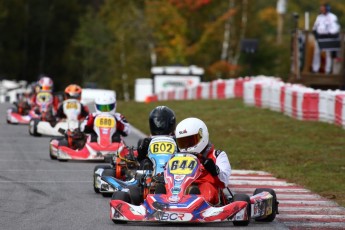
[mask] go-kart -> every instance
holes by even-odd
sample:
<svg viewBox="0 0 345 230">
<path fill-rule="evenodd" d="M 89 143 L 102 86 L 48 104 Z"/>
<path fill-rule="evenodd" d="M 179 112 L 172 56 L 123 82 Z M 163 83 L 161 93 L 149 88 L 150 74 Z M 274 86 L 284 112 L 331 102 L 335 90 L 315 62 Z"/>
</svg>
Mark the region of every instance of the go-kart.
<svg viewBox="0 0 345 230">
<path fill-rule="evenodd" d="M 23 96 L 21 97 L 20 97 L 18 101 L 13 103 L 14 107 L 8 109 L 6 119 L 8 124 L 29 124 L 30 120 L 33 118 L 39 118 L 39 115 L 35 113 L 35 111 L 31 109 L 31 107 L 29 104 L 29 98 Z"/>
<path fill-rule="evenodd" d="M 94 169 L 94 173 L 93 184 L 94 190 L 97 194 L 101 192 L 103 196 L 111 196 L 113 192 L 108 183 L 101 180 L 102 175 L 103 176 L 107 177 L 110 182 L 113 186 L 118 186 L 119 189 L 132 185 L 137 184 L 137 181 L 134 179 L 133 174 L 138 168 L 139 164 L 136 160 L 137 155 L 137 151 L 132 147 L 122 146 L 116 154 L 112 156 L 110 154 L 106 157 L 105 161 L 111 163 L 107 165 L 96 165 Z"/>
<path fill-rule="evenodd" d="M 108 114 L 104 113 L 97 116 L 94 121 L 94 130 L 97 135 L 97 142 L 91 142 L 91 136 L 87 135 L 86 139 L 82 146 L 79 145 L 75 148 L 73 145 L 73 135 L 69 136 L 67 135 L 66 139 L 52 139 L 50 142 L 50 157 L 53 159 L 57 159 L 61 161 L 74 160 L 104 160 L 106 155 L 113 155 L 117 153 L 120 149 L 126 146 L 122 139 L 118 142 L 112 142 L 112 137 L 116 130 L 116 121 L 114 117 Z M 64 132 L 68 134 L 68 130 Z M 63 131 L 61 128 L 60 130 L 62 133 Z"/>
<path fill-rule="evenodd" d="M 43 92 L 39 92 L 36 96 L 36 104 L 35 108 L 32 109 L 36 115 L 36 117 L 32 118 L 29 122 L 29 134 L 35 136 L 40 136 L 40 135 L 37 131 L 37 125 L 40 121 L 51 122 L 55 122 L 54 112 L 53 105 L 54 96 L 50 92 L 46 92 L 42 91 Z"/>
<path fill-rule="evenodd" d="M 110 217 L 114 223 L 125 223 L 129 221 L 171 222 L 226 222 L 230 221 L 236 226 L 245 226 L 249 224 L 251 217 L 258 221 L 273 221 L 278 211 L 278 202 L 274 190 L 270 189 L 257 189 L 251 197 L 245 194 L 232 194 L 229 189 L 219 189 L 220 202 L 216 205 L 209 204 L 200 193 L 197 186 L 192 183 L 201 175 L 204 169 L 197 157 L 192 154 L 186 153 L 176 153 L 168 162 L 164 172 L 165 184 L 165 191 L 156 189 L 155 194 L 148 194 L 145 200 L 139 205 L 134 204 L 140 194 L 133 192 L 115 191 L 110 202 Z"/>
<path fill-rule="evenodd" d="M 164 168 L 169 159 L 176 153 L 177 147 L 173 138 L 168 136 L 153 136 L 149 145 L 147 159 L 142 161 L 138 171 L 137 169 L 134 173 L 134 177 L 131 173 L 127 181 L 123 181 L 123 178 L 118 177 L 114 169 L 108 166 L 106 167 L 96 166 L 94 172 L 94 188 L 95 192 L 99 192 L 105 195 L 112 194 L 116 191 L 129 191 L 128 187 L 132 187 L 131 191 L 135 188 L 142 196 L 138 202 L 139 202 L 146 198 L 147 194 L 152 193 L 155 191 L 156 184 L 160 183 L 164 183 L 163 180 Z"/>
<path fill-rule="evenodd" d="M 62 105 L 63 107 L 63 111 L 67 118 L 56 122 L 55 118 L 52 119 L 54 120 L 40 119 L 32 119 L 29 124 L 29 133 L 34 136 L 63 136 L 64 134 L 58 131 L 61 129 L 66 130 L 67 130 L 71 124 L 71 123 L 75 123 L 78 124 L 78 117 L 81 112 L 81 104 L 78 100 L 74 99 L 70 99 L 63 101 Z M 77 125 L 73 124 L 74 128 Z"/>
</svg>

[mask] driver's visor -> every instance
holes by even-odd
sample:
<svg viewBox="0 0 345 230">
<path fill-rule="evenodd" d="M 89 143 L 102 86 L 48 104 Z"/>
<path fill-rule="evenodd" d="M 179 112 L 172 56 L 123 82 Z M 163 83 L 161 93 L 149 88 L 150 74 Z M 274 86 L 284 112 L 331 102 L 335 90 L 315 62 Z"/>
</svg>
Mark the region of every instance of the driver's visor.
<svg viewBox="0 0 345 230">
<path fill-rule="evenodd" d="M 178 138 L 176 139 L 179 149 L 186 149 L 190 147 L 192 147 L 196 145 L 200 142 L 201 138 L 200 134 L 198 132 L 197 134 L 189 136 Z"/>
<path fill-rule="evenodd" d="M 111 104 L 103 105 L 96 104 L 96 107 L 98 111 L 105 112 L 109 112 L 113 110 L 115 108 L 115 104 Z"/>
<path fill-rule="evenodd" d="M 41 90 L 44 91 L 50 91 L 51 89 L 51 87 L 49 86 L 43 85 L 42 87 L 41 85 Z"/>
</svg>

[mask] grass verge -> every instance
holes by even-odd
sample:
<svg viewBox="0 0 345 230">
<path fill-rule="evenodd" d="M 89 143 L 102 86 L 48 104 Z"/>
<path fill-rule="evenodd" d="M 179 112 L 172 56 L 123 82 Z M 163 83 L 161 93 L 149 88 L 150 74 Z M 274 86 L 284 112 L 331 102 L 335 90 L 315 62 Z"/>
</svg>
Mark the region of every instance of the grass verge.
<svg viewBox="0 0 345 230">
<path fill-rule="evenodd" d="M 263 170 L 271 173 L 275 176 L 303 186 L 325 197 L 333 200 L 345 207 L 345 130 L 334 125 L 318 122 L 298 121 L 280 113 L 269 110 L 246 106 L 240 99 L 226 100 L 173 101 L 157 102 L 148 104 L 132 102 L 118 102 L 118 111 L 125 115 L 130 123 L 145 133 L 149 134 L 148 117 L 151 110 L 159 105 L 166 105 L 175 111 L 178 122 L 185 118 L 194 116 L 204 120 L 209 129 L 211 142 L 215 144 L 217 148 L 225 150 L 229 157 L 233 169 Z"/>
</svg>

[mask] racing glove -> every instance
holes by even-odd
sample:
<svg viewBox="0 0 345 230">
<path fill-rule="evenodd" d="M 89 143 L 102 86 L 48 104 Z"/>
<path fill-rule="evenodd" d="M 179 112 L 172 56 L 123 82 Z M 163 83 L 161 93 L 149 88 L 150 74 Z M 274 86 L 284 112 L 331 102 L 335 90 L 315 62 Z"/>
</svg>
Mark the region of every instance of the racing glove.
<svg viewBox="0 0 345 230">
<path fill-rule="evenodd" d="M 204 161 L 203 165 L 206 170 L 210 172 L 212 176 L 216 176 L 218 175 L 220 170 L 218 166 L 216 165 L 212 159 L 208 158 Z"/>
<path fill-rule="evenodd" d="M 151 138 L 145 138 L 141 141 L 140 146 L 139 144 L 137 151 L 138 149 L 138 156 L 137 158 L 138 162 L 139 162 L 146 158 L 148 152 L 148 148 L 151 141 Z"/>
</svg>

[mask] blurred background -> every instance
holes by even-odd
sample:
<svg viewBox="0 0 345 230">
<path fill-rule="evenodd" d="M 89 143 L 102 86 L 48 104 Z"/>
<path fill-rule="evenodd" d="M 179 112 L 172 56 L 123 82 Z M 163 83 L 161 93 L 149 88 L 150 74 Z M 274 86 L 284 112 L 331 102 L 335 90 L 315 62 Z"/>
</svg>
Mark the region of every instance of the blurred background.
<svg viewBox="0 0 345 230">
<path fill-rule="evenodd" d="M 325 1 L 315 0 L 267 0 L 263 1 L 243 0 L 120 0 L 113 1 L 95 0 L 0 0 L 0 78 L 17 80 L 36 81 L 41 74 L 49 75 L 54 81 L 56 91 L 61 90 L 71 82 L 80 84 L 85 87 L 100 87 L 115 90 L 118 99 L 133 100 L 134 86 L 136 78 L 150 78 L 152 66 L 187 65 L 197 65 L 205 70 L 203 80 L 208 81 L 220 78 L 226 79 L 253 74 L 262 74 L 280 77 L 287 80 L 290 72 L 291 34 L 295 27 L 311 29 L 316 17 L 319 13 L 319 8 Z M 345 5 L 343 0 L 327 1 L 331 5 L 333 13 L 338 16 L 341 27 L 345 26 Z M 309 17 L 305 17 L 307 11 Z"/>
</svg>

